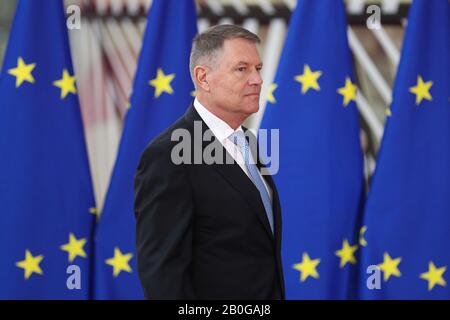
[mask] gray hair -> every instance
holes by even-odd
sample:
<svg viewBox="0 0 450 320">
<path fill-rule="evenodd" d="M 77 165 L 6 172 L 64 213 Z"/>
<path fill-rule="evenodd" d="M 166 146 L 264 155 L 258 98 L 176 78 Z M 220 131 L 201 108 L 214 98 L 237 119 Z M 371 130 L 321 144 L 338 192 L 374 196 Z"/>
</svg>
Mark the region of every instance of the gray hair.
<svg viewBox="0 0 450 320">
<path fill-rule="evenodd" d="M 204 63 L 207 61 L 213 61 L 217 54 L 222 48 L 225 40 L 238 38 L 247 40 L 254 43 L 258 44 L 261 42 L 259 37 L 246 29 L 236 25 L 217 25 L 209 28 L 202 33 L 196 36 L 193 41 L 190 57 L 190 62 L 189 67 L 192 80 L 196 86 L 194 76 L 194 68 L 198 65 Z"/>
</svg>

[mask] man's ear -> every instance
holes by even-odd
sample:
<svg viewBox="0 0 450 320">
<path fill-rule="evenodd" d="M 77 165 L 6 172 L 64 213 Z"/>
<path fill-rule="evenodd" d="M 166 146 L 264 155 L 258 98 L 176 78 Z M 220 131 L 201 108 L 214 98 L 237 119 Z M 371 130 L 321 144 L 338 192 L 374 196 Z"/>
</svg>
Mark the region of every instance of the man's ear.
<svg viewBox="0 0 450 320">
<path fill-rule="evenodd" d="M 208 70 L 207 67 L 198 65 L 194 69 L 194 74 L 196 82 L 198 87 L 203 89 L 203 90 L 208 92 L 210 91 L 210 87 L 207 80 L 207 74 Z"/>
</svg>

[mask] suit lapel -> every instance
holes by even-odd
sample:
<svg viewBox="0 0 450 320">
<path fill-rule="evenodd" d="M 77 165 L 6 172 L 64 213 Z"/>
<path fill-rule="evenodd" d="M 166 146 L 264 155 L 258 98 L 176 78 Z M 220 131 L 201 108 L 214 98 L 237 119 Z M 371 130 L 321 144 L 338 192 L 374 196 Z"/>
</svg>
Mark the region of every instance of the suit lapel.
<svg viewBox="0 0 450 320">
<path fill-rule="evenodd" d="M 232 163 L 234 164 L 220 165 L 215 164 L 213 166 L 219 173 L 236 191 L 248 204 L 253 210 L 262 224 L 263 224 L 264 228 L 271 238 L 273 239 L 274 235 L 272 233 L 268 220 L 265 209 L 263 205 L 259 191 L 254 184 L 250 179 L 243 171 L 237 163 Z M 222 149 L 227 152 L 225 148 Z"/>
<path fill-rule="evenodd" d="M 272 191 L 272 204 L 274 219 L 274 228 L 275 238 L 278 240 L 276 241 L 280 240 L 281 228 L 281 210 L 278 192 L 274 182 L 271 175 L 264 175 L 263 178 L 265 179 Z M 260 170 L 261 165 L 257 166 Z"/>
<path fill-rule="evenodd" d="M 276 186 L 271 175 L 264 175 L 266 180 L 273 192 L 272 201 L 273 205 L 274 223 L 274 227 L 276 252 L 281 253 L 282 229 L 281 204 Z M 282 264 L 281 260 L 281 256 L 277 256 L 278 274 L 279 279 L 281 287 L 282 295 L 284 299 L 285 294 L 284 279 Z M 258 160 L 258 167 L 259 169 L 264 166 Z"/>
</svg>

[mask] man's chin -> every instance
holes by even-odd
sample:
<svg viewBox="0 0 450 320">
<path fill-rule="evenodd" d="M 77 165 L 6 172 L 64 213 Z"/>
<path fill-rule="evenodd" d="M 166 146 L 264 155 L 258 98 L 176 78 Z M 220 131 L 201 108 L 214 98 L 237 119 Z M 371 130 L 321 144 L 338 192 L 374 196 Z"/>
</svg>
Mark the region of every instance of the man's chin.
<svg viewBox="0 0 450 320">
<path fill-rule="evenodd" d="M 255 104 L 255 105 L 248 106 L 245 111 L 246 111 L 247 116 L 249 116 L 253 114 L 258 112 L 259 110 L 259 104 Z"/>
<path fill-rule="evenodd" d="M 259 111 L 259 99 L 252 107 L 252 113 L 255 113 Z"/>
</svg>

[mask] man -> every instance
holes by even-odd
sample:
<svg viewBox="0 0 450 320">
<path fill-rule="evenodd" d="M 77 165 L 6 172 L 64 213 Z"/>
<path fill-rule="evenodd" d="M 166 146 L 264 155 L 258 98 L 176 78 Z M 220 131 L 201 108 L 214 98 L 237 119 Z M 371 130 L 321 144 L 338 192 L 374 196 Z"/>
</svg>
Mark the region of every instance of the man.
<svg viewBox="0 0 450 320">
<path fill-rule="evenodd" d="M 220 25 L 209 29 L 194 39 L 191 54 L 190 69 L 197 93 L 196 99 L 184 116 L 151 142 L 142 155 L 135 181 L 135 212 L 137 220 L 137 255 L 139 275 L 147 299 L 284 299 L 284 287 L 280 254 L 281 238 L 281 224 L 280 205 L 276 189 L 271 176 L 261 176 L 260 165 L 255 165 L 241 125 L 249 115 L 258 111 L 262 80 L 260 74 L 262 65 L 256 46 L 260 40 L 256 35 L 240 27 L 232 25 Z M 173 140 L 172 133 L 182 131 L 190 133 L 194 140 L 198 123 L 202 126 L 202 133 L 211 129 L 214 140 L 227 159 L 233 157 L 232 163 L 218 161 L 212 164 L 178 163 L 174 158 L 174 149 L 178 142 Z M 202 142 L 199 147 L 201 155 L 210 142 Z M 193 145 L 192 154 L 199 152 Z"/>
</svg>

